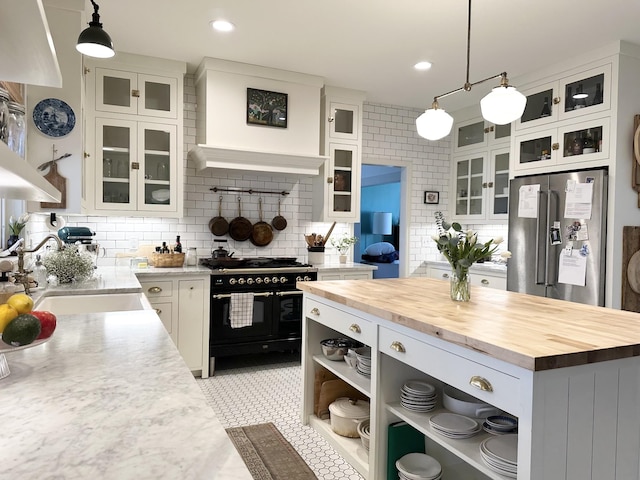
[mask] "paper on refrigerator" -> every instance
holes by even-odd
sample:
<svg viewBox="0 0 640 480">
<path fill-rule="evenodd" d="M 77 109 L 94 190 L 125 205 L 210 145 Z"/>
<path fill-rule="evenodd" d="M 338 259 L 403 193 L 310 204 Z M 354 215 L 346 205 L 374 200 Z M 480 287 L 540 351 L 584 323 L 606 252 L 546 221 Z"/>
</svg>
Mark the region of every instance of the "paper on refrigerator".
<svg viewBox="0 0 640 480">
<path fill-rule="evenodd" d="M 593 182 L 583 183 L 579 183 L 572 180 L 568 180 L 566 185 L 565 192 L 566 196 L 565 205 L 564 218 L 572 218 L 591 219 L 592 214 Z"/>
<path fill-rule="evenodd" d="M 518 207 L 518 217 L 523 218 L 537 218 L 538 214 L 538 193 L 540 190 L 540 184 L 533 184 L 531 185 L 524 185 L 520 186 L 518 194 L 519 194 Z"/>
<path fill-rule="evenodd" d="M 586 276 L 587 256 L 580 253 L 580 251 L 573 249 L 565 249 L 559 256 L 558 283 L 580 286 L 586 286 Z"/>
</svg>

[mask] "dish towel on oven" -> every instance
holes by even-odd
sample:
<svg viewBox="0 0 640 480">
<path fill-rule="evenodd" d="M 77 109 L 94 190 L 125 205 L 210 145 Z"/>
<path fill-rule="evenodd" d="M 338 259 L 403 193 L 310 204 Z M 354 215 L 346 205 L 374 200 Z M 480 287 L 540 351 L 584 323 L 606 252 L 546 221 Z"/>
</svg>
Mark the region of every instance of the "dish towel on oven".
<svg viewBox="0 0 640 480">
<path fill-rule="evenodd" d="M 230 313 L 229 315 L 230 325 L 232 329 L 252 326 L 253 316 L 254 293 L 231 293 L 230 304 Z"/>
</svg>

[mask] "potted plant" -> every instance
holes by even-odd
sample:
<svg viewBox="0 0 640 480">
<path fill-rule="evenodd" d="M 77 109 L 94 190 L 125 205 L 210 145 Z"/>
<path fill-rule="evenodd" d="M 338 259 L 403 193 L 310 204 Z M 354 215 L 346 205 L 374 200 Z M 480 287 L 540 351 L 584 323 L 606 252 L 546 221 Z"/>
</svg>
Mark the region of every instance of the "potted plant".
<svg viewBox="0 0 640 480">
<path fill-rule="evenodd" d="M 22 231 L 26 225 L 29 219 L 29 214 L 23 213 L 17 220 L 12 216 L 10 217 L 8 226 L 10 234 L 7 240 L 7 248 L 9 248 L 15 244 L 18 240 Z M 12 254 L 16 255 L 15 253 Z"/>
<path fill-rule="evenodd" d="M 355 244 L 358 240 L 358 237 L 347 236 L 349 235 L 345 234 L 338 239 L 332 238 L 331 241 L 332 246 L 336 248 L 340 255 L 339 259 L 341 263 L 346 263 L 347 258 L 347 254 L 351 246 Z"/>
<path fill-rule="evenodd" d="M 93 276 L 94 270 L 93 260 L 90 254 L 86 252 L 80 252 L 77 246 L 73 245 L 67 245 L 64 249 L 51 252 L 46 255 L 42 263 L 46 269 L 47 275 L 53 275 L 56 279 L 58 283 L 62 283 L 80 282 L 88 279 Z"/>
</svg>

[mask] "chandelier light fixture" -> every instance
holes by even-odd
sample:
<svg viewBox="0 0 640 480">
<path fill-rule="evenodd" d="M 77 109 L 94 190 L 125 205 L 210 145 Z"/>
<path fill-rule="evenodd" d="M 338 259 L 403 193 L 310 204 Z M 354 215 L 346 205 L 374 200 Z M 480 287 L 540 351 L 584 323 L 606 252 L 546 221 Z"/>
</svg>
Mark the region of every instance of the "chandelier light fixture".
<svg viewBox="0 0 640 480">
<path fill-rule="evenodd" d="M 470 47 L 471 31 L 471 0 L 468 0 L 468 22 L 467 35 L 466 80 L 463 86 L 449 92 L 434 97 L 431 107 L 416 119 L 416 127 L 419 135 L 431 141 L 438 140 L 450 134 L 454 118 L 438 105 L 438 99 L 463 91 L 469 91 L 474 86 L 499 77 L 501 83 L 492 89 L 492 91 L 483 98 L 480 103 L 482 115 L 485 120 L 498 125 L 507 124 L 521 117 L 526 105 L 526 97 L 508 82 L 507 73 L 503 72 L 473 83 L 469 82 Z"/>
<path fill-rule="evenodd" d="M 112 40 L 106 31 L 104 31 L 100 22 L 100 15 L 98 14 L 99 6 L 92 0 L 90 0 L 94 10 L 91 23 L 89 21 L 89 27 L 82 31 L 78 38 L 76 49 L 81 53 L 87 56 L 99 58 L 110 58 L 115 55 Z"/>
</svg>

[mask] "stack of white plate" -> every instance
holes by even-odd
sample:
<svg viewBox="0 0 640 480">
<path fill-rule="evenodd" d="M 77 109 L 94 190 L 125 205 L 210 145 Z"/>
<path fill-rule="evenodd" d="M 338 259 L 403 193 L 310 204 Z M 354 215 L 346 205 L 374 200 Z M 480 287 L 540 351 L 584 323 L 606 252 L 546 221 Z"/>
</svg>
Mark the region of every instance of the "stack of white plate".
<svg viewBox="0 0 640 480">
<path fill-rule="evenodd" d="M 502 435 L 517 432 L 517 419 L 509 416 L 503 415 L 497 416 L 488 416 L 483 425 L 483 430 L 494 435 Z"/>
<path fill-rule="evenodd" d="M 517 434 L 508 434 L 489 438 L 483 441 L 480 445 L 480 452 L 483 460 L 491 470 L 510 478 L 517 478 L 517 452 L 518 438 Z"/>
<path fill-rule="evenodd" d="M 396 461 L 396 466 L 400 480 L 438 480 L 442 478 L 442 468 L 440 463 L 434 458 L 428 455 L 421 453 L 409 453 Z"/>
<path fill-rule="evenodd" d="M 475 435 L 483 429 L 478 423 L 478 422 L 468 417 L 452 413 L 440 413 L 432 416 L 429 420 L 429 422 L 434 431 L 448 438 L 457 439 L 469 438 Z"/>
<path fill-rule="evenodd" d="M 371 376 L 371 347 L 362 347 L 354 349 L 357 358 L 356 371 L 360 374 L 369 377 Z"/>
<path fill-rule="evenodd" d="M 401 405 L 406 409 L 417 412 L 427 412 L 433 410 L 436 405 L 436 398 L 437 396 L 435 387 L 429 383 L 419 380 L 410 380 L 405 383 L 401 390 Z"/>
</svg>

